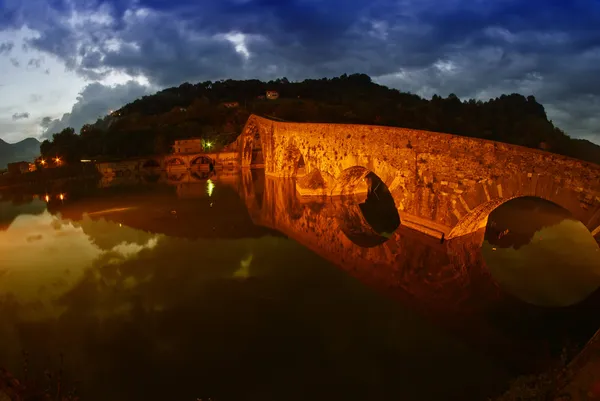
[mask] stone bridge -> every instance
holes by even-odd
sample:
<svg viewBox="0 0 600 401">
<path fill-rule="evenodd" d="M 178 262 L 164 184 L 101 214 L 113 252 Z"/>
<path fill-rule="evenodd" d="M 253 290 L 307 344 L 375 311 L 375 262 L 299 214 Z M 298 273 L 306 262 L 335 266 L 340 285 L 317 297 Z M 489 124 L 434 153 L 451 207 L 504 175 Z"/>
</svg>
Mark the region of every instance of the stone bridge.
<svg viewBox="0 0 600 401">
<path fill-rule="evenodd" d="M 116 161 L 102 162 L 96 163 L 96 167 L 101 174 L 105 176 L 110 176 L 127 177 L 148 174 L 156 174 L 164 172 L 170 175 L 182 175 L 189 172 L 193 173 L 209 171 L 209 164 L 212 163 L 216 170 L 222 170 L 229 171 L 239 169 L 239 153 L 233 151 L 225 152 L 177 154 L 168 154 Z"/>
<path fill-rule="evenodd" d="M 322 195 L 331 196 L 369 192 L 375 174 L 388 188 L 392 195 L 403 225 L 435 237 L 444 236 L 449 239 L 473 233 L 486 226 L 489 214 L 496 208 L 511 199 L 526 196 L 538 197 L 562 206 L 587 227 L 598 241 L 600 237 L 600 166 L 555 154 L 518 146 L 467 137 L 402 128 L 358 125 L 278 122 L 251 115 L 237 143 L 242 169 L 252 164 L 252 149 L 261 146 L 264 159 L 266 176 L 296 177 L 296 190 L 302 195 Z"/>
</svg>

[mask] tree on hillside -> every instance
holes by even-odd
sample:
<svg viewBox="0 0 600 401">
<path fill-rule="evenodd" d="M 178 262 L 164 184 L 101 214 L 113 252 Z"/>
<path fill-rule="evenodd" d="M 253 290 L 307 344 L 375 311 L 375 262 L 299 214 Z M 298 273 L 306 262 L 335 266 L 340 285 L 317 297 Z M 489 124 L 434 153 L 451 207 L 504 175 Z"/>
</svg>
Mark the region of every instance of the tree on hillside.
<svg viewBox="0 0 600 401">
<path fill-rule="evenodd" d="M 53 134 L 52 141 L 44 140 L 40 146 L 40 150 L 41 154 L 44 158 L 51 159 L 58 157 L 68 163 L 77 162 L 81 160 L 83 139 L 80 136 L 76 134 L 74 129 L 70 127 L 64 129 L 59 133 Z"/>
</svg>

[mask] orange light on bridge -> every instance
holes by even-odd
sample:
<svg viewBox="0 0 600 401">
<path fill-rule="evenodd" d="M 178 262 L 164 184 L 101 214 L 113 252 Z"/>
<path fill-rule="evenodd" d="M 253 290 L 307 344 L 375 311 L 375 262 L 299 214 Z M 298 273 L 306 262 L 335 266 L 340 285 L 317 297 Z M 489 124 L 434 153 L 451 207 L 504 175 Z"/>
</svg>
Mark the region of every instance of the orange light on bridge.
<svg viewBox="0 0 600 401">
<path fill-rule="evenodd" d="M 62 192 L 59 196 L 59 198 L 62 202 L 65 198 L 64 193 L 63 195 Z"/>
<path fill-rule="evenodd" d="M 41 158 L 40 163 L 42 166 L 46 165 L 46 162 L 43 158 L 42 160 Z"/>
<path fill-rule="evenodd" d="M 50 196 L 46 194 L 45 197 L 45 201 L 48 202 L 50 201 Z"/>
</svg>

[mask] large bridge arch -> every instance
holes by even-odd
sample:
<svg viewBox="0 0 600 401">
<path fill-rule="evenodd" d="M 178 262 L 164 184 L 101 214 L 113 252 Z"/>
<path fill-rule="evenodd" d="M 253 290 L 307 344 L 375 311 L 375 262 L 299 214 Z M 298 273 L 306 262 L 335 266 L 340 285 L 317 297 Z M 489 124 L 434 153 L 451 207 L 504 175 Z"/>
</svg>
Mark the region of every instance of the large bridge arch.
<svg viewBox="0 0 600 401">
<path fill-rule="evenodd" d="M 481 230 L 486 229 L 489 220 L 489 216 L 498 208 L 516 199 L 520 199 L 529 198 L 543 200 L 549 202 L 554 205 L 559 207 L 570 214 L 573 219 L 579 221 L 585 225 L 585 221 L 581 221 L 555 199 L 548 197 L 528 195 L 517 195 L 509 197 L 493 199 L 478 206 L 467 215 L 462 218 L 451 231 L 447 238 L 451 239 L 471 234 Z M 600 227 L 594 230 L 588 227 L 593 238 L 600 232 Z M 479 238 L 483 241 L 483 237 Z"/>
<path fill-rule="evenodd" d="M 590 199 L 583 196 L 580 188 L 572 188 L 566 187 L 555 177 L 523 173 L 508 175 L 496 180 L 486 180 L 475 185 L 471 191 L 460 193 L 457 197 L 458 201 L 453 212 L 455 221 L 447 238 L 450 239 L 473 233 L 486 227 L 489 215 L 497 208 L 514 199 L 529 197 L 541 199 L 552 203 L 570 212 L 573 218 L 580 221 L 593 233 L 594 229 L 600 222 L 600 206 L 588 203 Z"/>
<path fill-rule="evenodd" d="M 398 187 L 398 170 L 384 163 L 373 163 L 355 164 L 351 161 L 340 164 L 338 170 L 344 168 L 340 172 L 334 175 L 335 179 L 335 183 L 330 194 L 333 196 L 349 194 L 358 194 L 367 193 L 371 187 L 371 175 L 375 175 L 377 179 L 381 181 L 390 191 Z"/>
<path fill-rule="evenodd" d="M 244 168 L 248 168 L 252 163 L 253 156 L 256 150 L 260 150 L 262 152 L 265 159 L 270 158 L 270 151 L 272 148 L 271 140 L 273 127 L 261 120 L 257 120 L 251 116 L 247 121 L 240 135 L 237 140 L 237 148 L 239 153 L 240 165 Z M 265 166 L 266 171 L 270 166 Z"/>
</svg>

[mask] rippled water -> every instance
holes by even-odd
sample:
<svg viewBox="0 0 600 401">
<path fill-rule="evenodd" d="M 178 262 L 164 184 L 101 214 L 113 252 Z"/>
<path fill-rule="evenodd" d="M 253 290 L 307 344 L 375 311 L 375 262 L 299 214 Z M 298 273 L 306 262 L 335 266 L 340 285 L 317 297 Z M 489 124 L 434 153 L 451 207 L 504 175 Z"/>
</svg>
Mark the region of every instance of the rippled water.
<svg viewBox="0 0 600 401">
<path fill-rule="evenodd" d="M 443 243 L 402 226 L 395 230 L 384 195 L 362 199 L 298 199 L 292 181 L 269 179 L 256 172 L 242 176 L 227 176 L 178 185 L 145 184 L 99 188 L 88 183 L 51 190 L 49 201 L 6 192 L 0 203 L 0 364 L 22 377 L 26 361 L 28 380 L 45 383 L 62 368 L 62 385 L 65 390 L 76 388 L 83 400 L 193 400 L 210 397 L 216 400 L 398 399 L 409 400 L 476 400 L 503 390 L 511 378 L 523 372 L 535 371 L 556 358 L 565 343 L 585 341 L 598 327 L 599 252 L 597 243 L 575 222 L 555 211 L 527 226 L 518 214 L 532 205 L 511 203 L 491 215 L 486 234 Z"/>
</svg>

